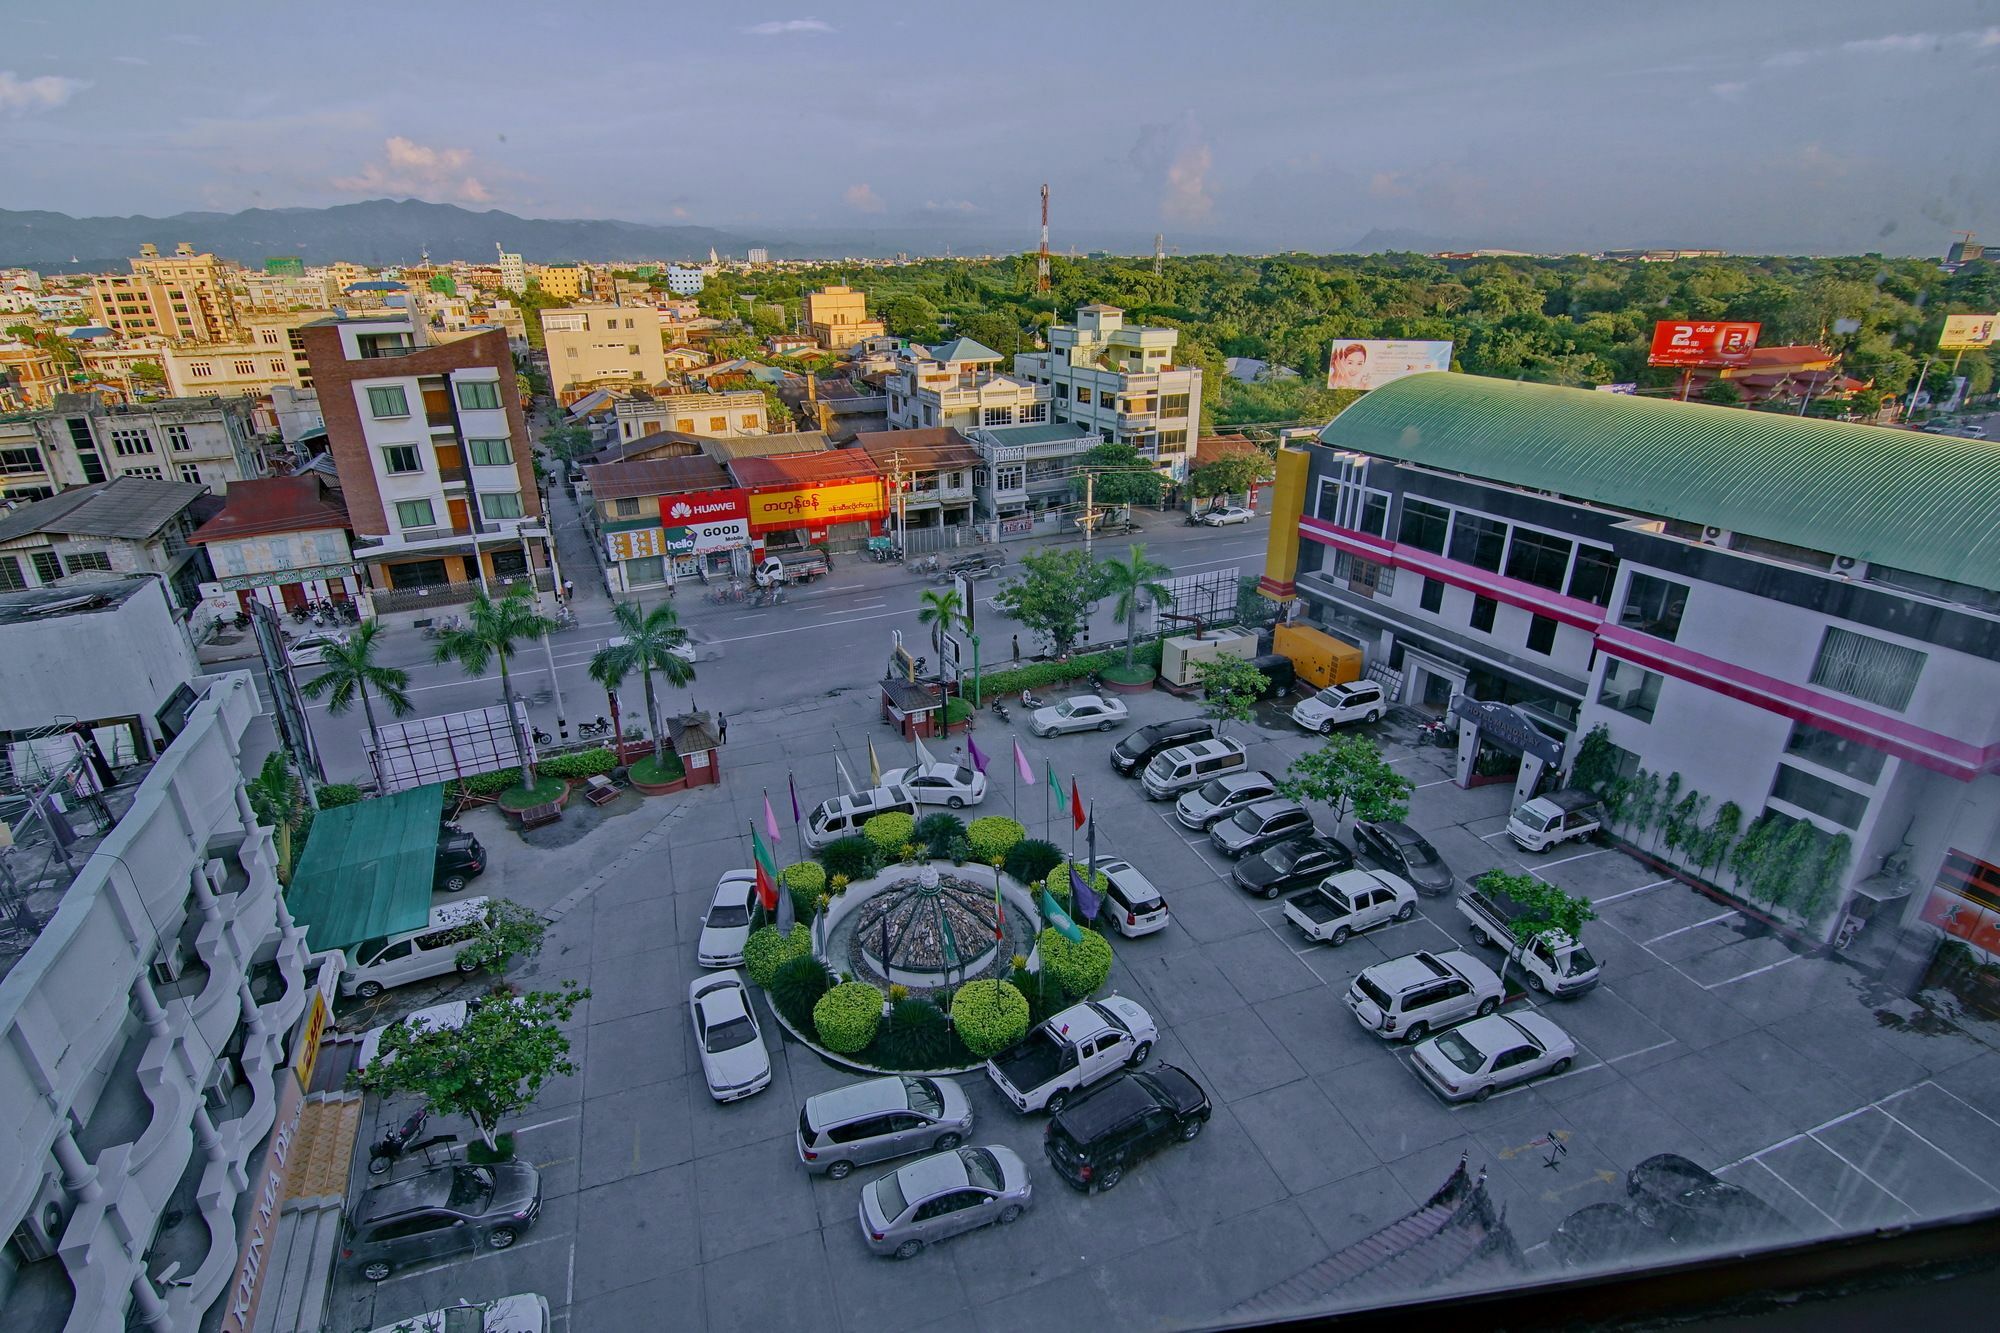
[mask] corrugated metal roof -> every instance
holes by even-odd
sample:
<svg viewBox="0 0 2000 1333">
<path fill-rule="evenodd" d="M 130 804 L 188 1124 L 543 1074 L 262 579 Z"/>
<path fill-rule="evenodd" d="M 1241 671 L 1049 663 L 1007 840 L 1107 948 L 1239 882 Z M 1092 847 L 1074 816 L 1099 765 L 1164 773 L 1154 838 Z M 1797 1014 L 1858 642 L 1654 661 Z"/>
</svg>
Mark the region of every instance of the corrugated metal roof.
<svg viewBox="0 0 2000 1333">
<path fill-rule="evenodd" d="M 306 927 L 313 949 L 348 948 L 363 941 L 422 927 L 429 918 L 443 787 L 433 784 L 320 812 L 285 896 L 293 917 Z"/>
<path fill-rule="evenodd" d="M 1435 372 L 1405 378 L 1366 394 L 1321 431 L 1321 444 L 1402 460 L 1650 515 L 1671 518 L 1878 563 L 1987 589 L 2000 589 L 2000 444 L 1849 423 Z"/>
<path fill-rule="evenodd" d="M 207 492 L 207 486 L 122 475 L 105 482 L 76 487 L 23 507 L 0 520 L 0 542 L 39 533 L 141 540 L 148 539 Z"/>
</svg>

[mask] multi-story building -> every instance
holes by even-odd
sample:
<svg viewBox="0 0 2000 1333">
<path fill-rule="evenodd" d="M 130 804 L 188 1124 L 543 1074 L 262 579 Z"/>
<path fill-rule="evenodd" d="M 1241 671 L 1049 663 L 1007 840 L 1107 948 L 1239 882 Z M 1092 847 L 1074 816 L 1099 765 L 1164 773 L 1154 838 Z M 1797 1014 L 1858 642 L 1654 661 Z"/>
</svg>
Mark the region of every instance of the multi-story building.
<svg viewBox="0 0 2000 1333">
<path fill-rule="evenodd" d="M 843 285 L 835 285 L 806 294 L 804 301 L 804 314 L 807 331 L 818 344 L 830 352 L 843 355 L 863 340 L 886 335 L 886 327 L 883 322 L 868 316 L 865 294 Z"/>
<path fill-rule="evenodd" d="M 546 582 L 546 536 L 513 359 L 503 332 L 489 330 L 437 341 L 424 323 L 406 313 L 372 318 L 326 319 L 303 329 L 312 374 L 360 559 L 367 565 L 375 589 L 425 589 L 430 604 L 469 594 L 487 581 L 536 576 Z"/>
<path fill-rule="evenodd" d="M 158 574 L 169 586 L 174 604 L 185 613 L 201 600 L 199 585 L 209 577 L 207 560 L 190 539 L 199 521 L 194 508 L 208 492 L 204 486 L 121 475 L 111 481 L 69 488 L 0 516 L 0 586 L 24 589 L 51 585 L 69 576 L 108 573 Z"/>
<path fill-rule="evenodd" d="M 262 274 L 246 274 L 241 280 L 244 291 L 243 304 L 248 310 L 271 312 L 298 310 L 327 310 L 332 306 L 339 290 L 323 272 L 316 275 L 266 272 Z"/>
<path fill-rule="evenodd" d="M 963 433 L 949 427 L 859 433 L 852 447 L 866 454 L 887 484 L 891 509 L 898 527 L 916 529 L 964 524 L 971 520 L 975 495 L 974 474 L 981 461 L 980 453 Z"/>
<path fill-rule="evenodd" d="M 1001 355 L 969 338 L 959 338 L 933 349 L 913 344 L 898 350 L 895 366 L 887 381 L 889 400 L 888 420 L 891 430 L 948 427 L 964 432 L 976 428 L 1038 423 L 1049 420 L 1052 391 L 1048 386 L 998 372 Z"/>
<path fill-rule="evenodd" d="M 213 254 L 196 254 L 190 244 L 180 243 L 172 256 L 161 256 L 156 246 L 148 242 L 131 262 L 132 273 L 93 276 L 90 300 L 93 320 L 123 338 L 151 336 L 198 342 L 232 341 L 238 332 L 236 310 L 224 266 Z"/>
<path fill-rule="evenodd" d="M 612 306 L 549 307 L 540 313 L 554 394 L 565 407 L 598 388 L 616 386 L 625 388 L 657 386 L 666 376 L 662 341 L 655 312 L 650 307 Z"/>
<path fill-rule="evenodd" d="M 247 398 L 171 398 L 127 404 L 110 403 L 95 395 L 60 395 L 50 409 L 33 415 L 48 473 L 56 487 L 92 484 L 124 476 L 191 483 L 223 495 L 231 483 L 261 476 L 264 468 L 254 423 L 254 404 Z"/>
<path fill-rule="evenodd" d="M 35 414 L 18 414 L 0 417 L 0 506 L 12 506 L 52 495 L 63 485 L 44 446 Z"/>
<path fill-rule="evenodd" d="M 1078 457 L 1102 442 L 1099 434 L 1077 423 L 1047 422 L 1036 424 L 974 429 L 965 433 L 982 458 L 973 480 L 981 517 L 1008 525 L 1022 521 L 1031 522 L 1073 503 L 1071 480 Z M 1002 527 L 1004 535 L 1016 535 L 1012 527 Z"/>
<path fill-rule="evenodd" d="M 60 367 L 52 354 L 35 343 L 0 336 L 0 410 L 17 410 L 47 406 L 63 388 L 65 383 Z"/>
<path fill-rule="evenodd" d="M 314 320 L 328 316 L 326 309 L 244 315 L 242 319 L 242 338 L 225 343 L 183 344 L 163 349 L 158 360 L 169 392 L 179 397 L 260 394 L 281 385 L 297 389 L 312 387 L 300 328 Z"/>
<path fill-rule="evenodd" d="M 695 455 L 608 463 L 584 468 L 584 485 L 578 491 L 592 502 L 594 527 L 605 550 L 607 584 L 614 593 L 647 589 L 703 573 L 724 576 L 749 574 L 749 539 L 747 498 L 723 466 L 707 456 Z"/>
<path fill-rule="evenodd" d="M 216 613 L 232 616 L 256 600 L 276 611 L 286 611 L 315 601 L 330 600 L 368 611 L 347 530 L 349 521 L 340 493 L 317 473 L 245 481 L 231 490 L 223 510 L 198 527 L 189 539 L 206 549 L 215 578 L 201 586 L 202 593 Z"/>
<path fill-rule="evenodd" d="M 521 254 L 502 251 L 497 254 L 501 289 L 519 296 L 526 293 L 528 280 L 525 266 Z"/>
<path fill-rule="evenodd" d="M 705 271 L 701 268 L 674 264 L 667 267 L 663 276 L 670 291 L 682 296 L 693 295 L 702 290 L 705 280 Z"/>
<path fill-rule="evenodd" d="M 723 437 L 766 433 L 769 423 L 769 407 L 763 393 L 753 390 L 620 399 L 615 405 L 616 439 L 624 443 L 661 431 L 674 431 L 686 434 Z"/>
<path fill-rule="evenodd" d="M 746 252 L 746 263 L 750 265 L 762 265 L 770 262 L 768 248 L 764 247 L 749 247 Z"/>
<path fill-rule="evenodd" d="M 1054 419 L 1087 425 L 1107 441 L 1133 446 L 1176 479 L 1185 478 L 1188 456 L 1199 433 L 1202 370 L 1172 363 L 1179 336 L 1177 329 L 1125 325 L 1122 309 L 1095 303 L 1078 309 L 1075 324 L 1051 327 L 1048 352 L 1017 354 L 1014 364 L 1015 375 L 1051 392 Z"/>
<path fill-rule="evenodd" d="M 546 295 L 564 301 L 577 301 L 583 298 L 592 290 L 591 270 L 581 265 L 556 266 L 534 265 L 528 271 L 530 276 Z"/>
<path fill-rule="evenodd" d="M 1639 773 L 1777 835 L 1804 825 L 1812 873 L 1763 909 L 1828 934 L 1849 914 L 1931 924 L 1994 956 L 1978 939 L 1979 885 L 2000 883 L 2000 565 L 1986 535 L 2000 506 L 2000 473 L 1985 442 L 1435 372 L 1372 390 L 1323 430 L 1315 447 L 1281 452 L 1265 592 L 1304 598 L 1316 621 L 1365 649 L 1369 669 L 1404 702 L 1460 719 L 1460 779 L 1520 760 L 1519 789 L 1531 791 L 1543 767 L 1575 762 L 1582 738 L 1602 726 L 1621 774 Z M 1700 872 L 1717 877 L 1741 867 L 1716 849 Z"/>
</svg>

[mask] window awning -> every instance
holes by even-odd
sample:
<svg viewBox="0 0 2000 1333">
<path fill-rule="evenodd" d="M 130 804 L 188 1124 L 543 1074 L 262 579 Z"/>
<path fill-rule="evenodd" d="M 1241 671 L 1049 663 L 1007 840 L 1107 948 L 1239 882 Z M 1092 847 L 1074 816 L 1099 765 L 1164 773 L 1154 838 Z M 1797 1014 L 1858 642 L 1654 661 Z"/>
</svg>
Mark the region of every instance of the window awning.
<svg viewBox="0 0 2000 1333">
<path fill-rule="evenodd" d="M 433 784 L 318 812 L 285 898 L 293 917 L 306 928 L 312 949 L 349 948 L 363 941 L 422 927 L 429 919 L 442 804 L 443 785 Z"/>
</svg>

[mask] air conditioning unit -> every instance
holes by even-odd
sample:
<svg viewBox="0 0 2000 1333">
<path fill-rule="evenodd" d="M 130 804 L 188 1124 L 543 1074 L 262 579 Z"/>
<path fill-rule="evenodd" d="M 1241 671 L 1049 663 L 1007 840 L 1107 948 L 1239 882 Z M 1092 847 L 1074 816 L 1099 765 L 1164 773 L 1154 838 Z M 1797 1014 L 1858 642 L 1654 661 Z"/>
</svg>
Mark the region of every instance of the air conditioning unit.
<svg viewBox="0 0 2000 1333">
<path fill-rule="evenodd" d="M 237 1085 L 239 1078 L 234 1059 L 224 1056 L 216 1061 L 202 1089 L 204 1099 L 212 1113 L 226 1107 L 229 1096 Z"/>
<path fill-rule="evenodd" d="M 1857 563 L 1856 559 L 1851 557 L 1840 556 L 1835 558 L 1835 565 L 1837 569 L 1844 570 L 1851 570 Z"/>
<path fill-rule="evenodd" d="M 1723 531 L 1720 527 L 1709 526 L 1704 529 L 1703 541 L 1713 541 L 1721 537 Z"/>
<path fill-rule="evenodd" d="M 49 1178 L 44 1181 L 32 1207 L 15 1230 L 11 1239 L 25 1261 L 31 1263 L 55 1257 L 70 1216 L 70 1203 L 58 1180 Z"/>
<path fill-rule="evenodd" d="M 162 986 L 170 985 L 178 981 L 186 965 L 185 947 L 177 936 L 165 944 L 160 955 L 152 964 L 151 973 L 154 984 Z"/>
</svg>

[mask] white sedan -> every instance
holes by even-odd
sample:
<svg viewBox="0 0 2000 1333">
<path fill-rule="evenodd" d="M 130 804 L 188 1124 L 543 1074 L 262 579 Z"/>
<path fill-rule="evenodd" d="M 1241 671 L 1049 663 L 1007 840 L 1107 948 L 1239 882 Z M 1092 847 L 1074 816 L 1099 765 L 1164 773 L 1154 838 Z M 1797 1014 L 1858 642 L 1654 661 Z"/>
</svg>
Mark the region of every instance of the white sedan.
<svg viewBox="0 0 2000 1333">
<path fill-rule="evenodd" d="M 755 891 L 755 870 L 743 869 L 725 872 L 715 887 L 710 906 L 705 913 L 698 943 L 698 961 L 701 966 L 712 968 L 733 967 L 742 964 L 744 947 L 750 932 L 751 906 Z"/>
<path fill-rule="evenodd" d="M 1206 526 L 1220 526 L 1247 523 L 1255 516 L 1254 511 L 1240 506 L 1225 506 L 1204 511 L 1199 519 Z"/>
<path fill-rule="evenodd" d="M 1039 737 L 1093 730 L 1107 731 L 1126 720 L 1128 710 L 1121 700 L 1094 695 L 1079 695 L 1034 712 L 1029 721 L 1030 730 Z"/>
<path fill-rule="evenodd" d="M 690 639 L 670 646 L 667 650 L 669 654 L 691 664 L 697 662 L 697 653 L 695 645 Z M 607 638 L 604 645 L 608 648 L 615 648 L 625 644 L 629 641 L 623 636 L 614 635 Z"/>
<path fill-rule="evenodd" d="M 690 984 L 689 1001 L 695 1037 L 705 1079 L 712 1096 L 718 1103 L 742 1099 L 766 1088 L 772 1080 L 772 1067 L 742 979 L 732 970 L 702 975 Z"/>
<path fill-rule="evenodd" d="M 973 768 L 944 762 L 895 769 L 884 773 L 882 781 L 885 786 L 906 786 L 918 804 L 945 805 L 953 809 L 980 804 L 987 792 L 987 778 Z"/>
<path fill-rule="evenodd" d="M 417 1010 L 400 1020 L 411 1032 L 453 1030 L 464 1027 L 471 1012 L 467 1001 L 455 1001 Z M 365 1069 L 378 1058 L 383 1038 L 394 1024 L 387 1024 L 370 1029 L 363 1035 L 354 1066 L 356 1070 Z M 394 1060 L 393 1053 L 383 1059 Z"/>
<path fill-rule="evenodd" d="M 474 1305 L 461 1298 L 459 1304 L 410 1317 L 378 1329 L 373 1333 L 547 1333 L 550 1321 L 550 1309 L 546 1299 L 534 1292 L 501 1297 Z"/>
<path fill-rule="evenodd" d="M 344 635 L 333 633 L 311 633 L 292 641 L 286 651 L 288 663 L 294 667 L 318 665 L 325 663 L 325 649 L 344 645 L 347 641 Z"/>
<path fill-rule="evenodd" d="M 1481 1017 L 1425 1040 L 1412 1049 L 1412 1065 L 1427 1084 L 1449 1101 L 1484 1101 L 1496 1091 L 1538 1076 L 1560 1074 L 1571 1068 L 1577 1049 L 1574 1042 L 1562 1029 L 1538 1014 L 1525 1011 Z"/>
</svg>

